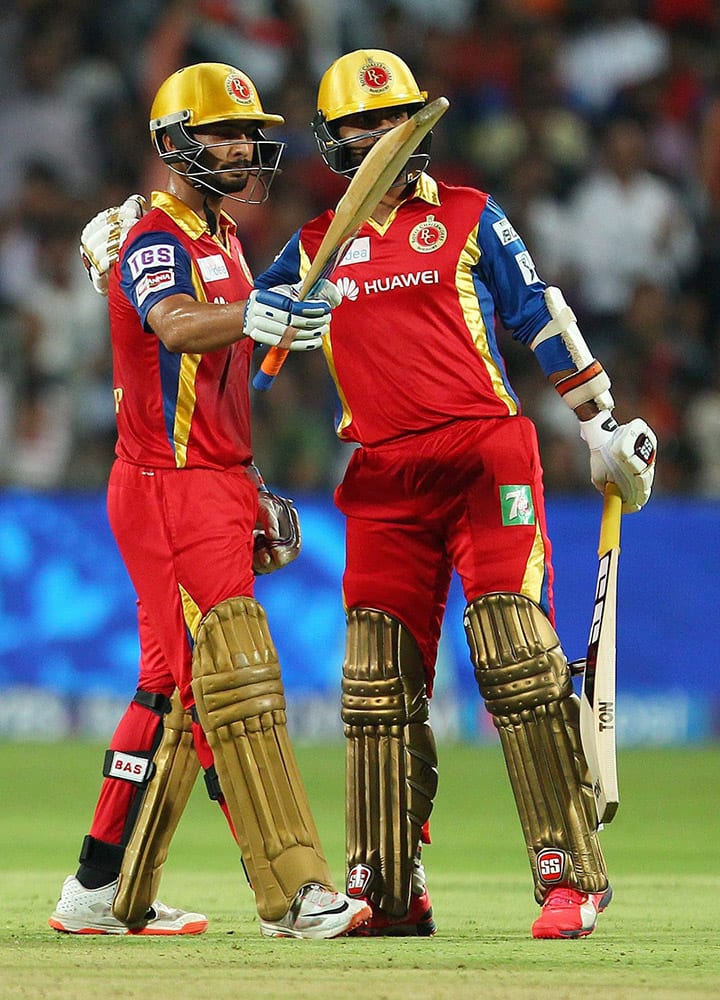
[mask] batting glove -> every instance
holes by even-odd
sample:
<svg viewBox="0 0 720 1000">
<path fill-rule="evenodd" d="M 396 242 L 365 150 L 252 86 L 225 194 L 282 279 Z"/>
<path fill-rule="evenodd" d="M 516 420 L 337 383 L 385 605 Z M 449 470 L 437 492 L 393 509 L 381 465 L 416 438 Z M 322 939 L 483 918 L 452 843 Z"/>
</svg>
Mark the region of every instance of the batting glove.
<svg viewBox="0 0 720 1000">
<path fill-rule="evenodd" d="M 142 195 L 131 195 L 121 206 L 108 208 L 95 216 L 84 228 L 81 234 L 79 251 L 84 265 L 96 291 L 103 295 L 107 294 L 109 271 L 118 258 L 120 248 L 132 227 L 144 214 L 146 202 Z"/>
<path fill-rule="evenodd" d="M 580 433 L 590 449 L 591 479 L 596 488 L 603 493 L 606 482 L 615 482 L 622 496 L 624 513 L 636 512 L 642 508 L 650 497 L 654 477 L 657 442 L 656 435 L 643 419 L 636 418 L 626 424 L 618 425 L 609 411 L 602 411 L 594 417 L 580 424 Z"/>
<path fill-rule="evenodd" d="M 269 574 L 287 565 L 297 557 L 301 548 L 301 532 L 298 514 L 293 501 L 276 495 L 267 488 L 256 466 L 252 465 L 248 468 L 248 473 L 255 483 L 258 491 L 258 514 L 254 533 L 253 571 L 257 575 Z"/>
<path fill-rule="evenodd" d="M 259 343 L 277 347 L 289 326 L 293 329 L 294 338 L 288 349 L 295 351 L 314 350 L 321 346 L 322 338 L 330 330 L 330 311 L 343 299 L 336 286 L 324 279 L 313 288 L 313 298 L 298 301 L 298 286 L 282 285 L 265 290 L 254 290 L 249 297 L 245 312 L 243 333 Z"/>
</svg>

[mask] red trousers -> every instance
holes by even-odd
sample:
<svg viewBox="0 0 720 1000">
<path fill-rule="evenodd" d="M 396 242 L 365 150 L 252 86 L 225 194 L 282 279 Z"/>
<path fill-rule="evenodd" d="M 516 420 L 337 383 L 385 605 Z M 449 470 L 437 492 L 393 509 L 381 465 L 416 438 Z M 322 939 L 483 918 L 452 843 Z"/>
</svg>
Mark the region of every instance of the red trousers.
<svg viewBox="0 0 720 1000">
<path fill-rule="evenodd" d="M 355 450 L 335 497 L 338 508 L 346 515 L 346 566 L 343 581 L 345 607 L 366 607 L 383 611 L 401 621 L 416 639 L 425 662 L 429 691 L 432 687 L 439 638 L 453 567 L 458 573 L 468 602 L 490 592 L 519 592 L 539 603 L 553 621 L 551 548 L 546 529 L 542 475 L 535 428 L 525 416 L 461 421 L 380 446 Z"/>
<path fill-rule="evenodd" d="M 169 697 L 177 686 L 185 709 L 193 704 L 191 685 L 192 639 L 202 616 L 219 602 L 235 596 L 253 596 L 252 533 L 257 518 L 257 490 L 242 468 L 230 472 L 205 469 L 166 470 L 143 468 L 117 459 L 110 473 L 108 489 L 108 511 L 111 528 L 137 595 L 140 650 L 138 688 Z M 137 785 L 110 777 L 103 782 L 90 833 L 93 838 L 119 844 Z M 152 750 L 159 734 L 160 716 L 142 705 L 131 703 L 113 735 L 110 749 L 130 752 Z M 194 725 L 195 742 L 202 767 L 212 765 L 212 754 L 200 726 Z"/>
</svg>

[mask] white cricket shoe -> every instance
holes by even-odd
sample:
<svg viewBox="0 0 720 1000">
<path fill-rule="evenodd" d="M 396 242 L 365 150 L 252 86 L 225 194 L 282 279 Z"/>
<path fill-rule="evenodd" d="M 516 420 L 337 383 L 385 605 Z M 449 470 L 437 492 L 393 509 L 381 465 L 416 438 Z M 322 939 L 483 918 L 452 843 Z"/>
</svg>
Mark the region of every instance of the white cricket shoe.
<svg viewBox="0 0 720 1000">
<path fill-rule="evenodd" d="M 62 932 L 74 934 L 149 935 L 201 934 L 207 929 L 208 921 L 204 915 L 171 908 L 156 900 L 148 911 L 146 926 L 131 929 L 112 914 L 112 904 L 118 885 L 117 880 L 106 886 L 96 889 L 87 889 L 73 876 L 68 876 L 64 881 L 61 896 L 48 922 L 50 927 Z"/>
<path fill-rule="evenodd" d="M 364 899 L 352 900 L 342 893 L 331 890 L 316 884 L 307 884 L 299 890 L 288 912 L 277 922 L 261 920 L 260 924 L 262 936 L 270 937 L 317 939 L 330 939 L 345 935 L 367 921 L 372 915 L 371 908 Z"/>
</svg>

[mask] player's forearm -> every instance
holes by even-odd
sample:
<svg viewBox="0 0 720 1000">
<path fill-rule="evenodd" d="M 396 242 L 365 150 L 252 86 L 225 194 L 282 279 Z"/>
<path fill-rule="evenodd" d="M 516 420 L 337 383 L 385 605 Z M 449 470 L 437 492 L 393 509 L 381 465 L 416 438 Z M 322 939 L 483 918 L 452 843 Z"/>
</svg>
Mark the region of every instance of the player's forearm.
<svg viewBox="0 0 720 1000">
<path fill-rule="evenodd" d="M 203 353 L 225 347 L 243 338 L 243 322 L 246 300 L 223 304 L 198 302 L 187 295 L 176 295 L 165 299 L 153 306 L 148 315 L 148 322 L 167 350 L 173 353 Z"/>
</svg>

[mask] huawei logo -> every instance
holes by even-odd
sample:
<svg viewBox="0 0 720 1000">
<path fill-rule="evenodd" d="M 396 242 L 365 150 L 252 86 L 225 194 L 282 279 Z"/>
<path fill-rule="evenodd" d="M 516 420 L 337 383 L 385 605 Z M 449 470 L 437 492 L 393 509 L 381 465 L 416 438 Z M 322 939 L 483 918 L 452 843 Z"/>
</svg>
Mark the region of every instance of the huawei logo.
<svg viewBox="0 0 720 1000">
<path fill-rule="evenodd" d="M 335 284 L 343 297 L 354 301 L 358 298 L 359 292 L 359 288 L 355 281 L 346 277 L 341 277 Z"/>
</svg>

